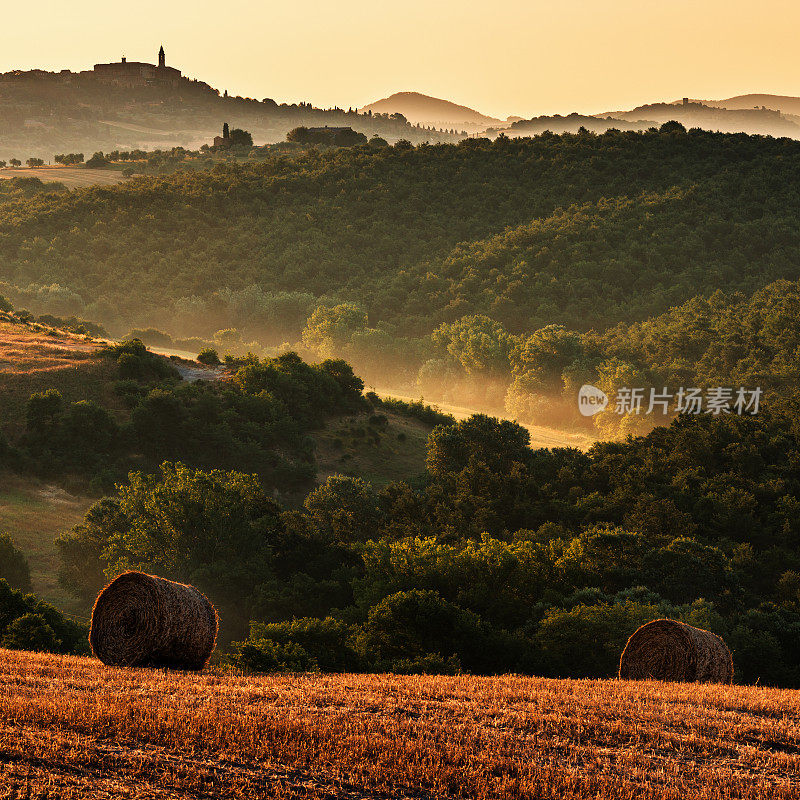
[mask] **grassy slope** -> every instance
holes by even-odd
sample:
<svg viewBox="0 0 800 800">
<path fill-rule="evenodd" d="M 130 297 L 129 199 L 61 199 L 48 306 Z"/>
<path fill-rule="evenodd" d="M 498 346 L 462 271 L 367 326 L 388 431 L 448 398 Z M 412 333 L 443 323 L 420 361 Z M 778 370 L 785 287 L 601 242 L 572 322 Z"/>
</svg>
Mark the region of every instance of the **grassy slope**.
<svg viewBox="0 0 800 800">
<path fill-rule="evenodd" d="M 16 324 L 0 314 L 0 430 L 12 439 L 24 430 L 25 404 L 32 393 L 50 388 L 57 388 L 69 402 L 90 399 L 123 415 L 124 411 L 112 385 L 118 379 L 117 368 L 111 361 L 94 357 L 98 344 L 83 337 L 58 332 L 53 336 L 45 326 Z M 30 562 L 34 592 L 68 612 L 78 607 L 58 586 L 56 576 L 58 557 L 54 542 L 56 535 L 80 522 L 93 499 L 71 486 L 54 486 L 31 477 L 0 473 L 0 531 L 10 534 Z M 424 470 L 426 438 L 432 427 L 411 419 L 389 413 L 387 426 L 378 428 L 369 425 L 366 416 L 338 418 L 330 421 L 324 430 L 313 433 L 317 443 L 318 481 L 322 482 L 330 475 L 338 473 L 362 477 L 380 488 L 393 480 L 413 478 Z M 180 363 L 179 370 L 186 374 L 202 369 L 201 365 Z M 399 433 L 405 433 L 405 442 L 398 438 Z"/>
<path fill-rule="evenodd" d="M 0 430 L 12 438 L 22 432 L 25 422 L 25 405 L 31 394 L 53 388 L 61 392 L 67 402 L 93 400 L 112 410 L 122 410 L 122 405 L 113 390 L 113 382 L 118 379 L 116 365 L 109 360 L 99 359 L 94 355 L 99 344 L 84 337 L 58 332 L 37 324 L 24 325 L 11 321 L 0 313 Z"/>
<path fill-rule="evenodd" d="M 598 439 L 591 431 L 585 432 L 568 431 L 550 427 L 537 425 L 527 425 L 514 419 L 514 421 L 526 428 L 530 434 L 530 443 L 532 448 L 547 448 L 566 447 L 577 448 L 583 451 L 588 450 Z M 452 416 L 457 420 L 465 419 L 477 413 L 483 413 L 503 419 L 512 419 L 489 409 L 470 408 L 437 401 L 433 404 L 443 412 Z M 389 390 L 379 390 L 378 394 L 383 397 L 400 399 L 409 402 L 413 402 L 420 399 L 405 395 Z"/>
<path fill-rule="evenodd" d="M 118 397 L 113 393 L 112 384 L 117 379 L 116 368 L 111 362 L 93 357 L 98 344 L 81 337 L 59 332 L 51 336 L 46 327 L 35 325 L 20 325 L 0 316 L 0 431 L 13 439 L 24 430 L 25 404 L 32 393 L 56 387 L 70 403 L 88 398 L 115 410 L 121 410 Z M 0 530 L 9 534 L 29 559 L 34 591 L 44 599 L 68 610 L 74 609 L 74 603 L 58 586 L 56 578 L 58 559 L 54 541 L 57 535 L 80 521 L 93 500 L 80 492 L 76 494 L 32 477 L 0 473 Z"/>
<path fill-rule="evenodd" d="M 426 442 L 432 427 L 417 420 L 386 412 L 387 424 L 380 427 L 368 424 L 368 416 L 348 416 L 330 421 L 325 429 L 314 436 L 317 446 L 318 482 L 324 482 L 329 475 L 338 474 L 361 477 L 380 488 L 393 481 L 411 479 L 425 470 Z"/>
<path fill-rule="evenodd" d="M 67 611 L 78 611 L 78 603 L 58 585 L 56 576 L 59 564 L 58 553 L 54 543 L 58 534 L 69 529 L 80 522 L 93 500 L 81 494 L 72 494 L 57 486 L 39 481 L 31 477 L 0 474 L 0 531 L 8 533 L 26 556 L 30 565 L 33 591 L 43 599 Z"/>
<path fill-rule="evenodd" d="M 426 798 L 602 800 L 718 800 L 740 798 L 786 800 L 800 796 L 799 692 L 760 688 L 604 681 L 560 681 L 510 676 L 492 678 L 372 675 L 305 675 L 242 677 L 211 672 L 200 675 L 104 667 L 94 660 L 0 651 L 0 783 L 19 796 L 74 798 L 98 797 L 199 798 Z"/>
</svg>

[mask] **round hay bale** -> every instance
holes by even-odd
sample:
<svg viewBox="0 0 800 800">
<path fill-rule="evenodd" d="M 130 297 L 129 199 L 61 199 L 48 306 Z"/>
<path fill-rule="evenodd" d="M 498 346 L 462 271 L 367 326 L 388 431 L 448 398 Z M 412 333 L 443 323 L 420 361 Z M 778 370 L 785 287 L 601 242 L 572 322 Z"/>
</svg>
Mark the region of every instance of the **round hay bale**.
<svg viewBox="0 0 800 800">
<path fill-rule="evenodd" d="M 683 682 L 731 683 L 733 676 L 733 664 L 731 652 L 722 639 L 709 631 L 697 628 L 675 620 L 659 619 L 640 626 L 629 639 L 621 655 L 619 673 L 621 679 L 648 679 Z"/>
<path fill-rule="evenodd" d="M 218 627 L 217 611 L 206 597 L 194 587 L 138 572 L 127 572 L 118 576 L 101 591 L 93 607 L 89 639 L 93 653 L 105 664 L 116 666 L 145 666 L 200 670 L 206 665 L 215 646 Z"/>
</svg>

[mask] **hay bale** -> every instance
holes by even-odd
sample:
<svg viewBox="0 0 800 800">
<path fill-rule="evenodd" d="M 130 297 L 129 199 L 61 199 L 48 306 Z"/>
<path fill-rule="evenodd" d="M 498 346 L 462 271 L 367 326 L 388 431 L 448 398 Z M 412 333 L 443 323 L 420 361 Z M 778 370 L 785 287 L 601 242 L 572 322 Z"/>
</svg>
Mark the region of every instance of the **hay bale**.
<svg viewBox="0 0 800 800">
<path fill-rule="evenodd" d="M 623 679 L 652 679 L 668 681 L 693 682 L 730 683 L 733 677 L 733 664 L 731 652 L 722 639 L 711 632 L 669 619 L 651 621 L 637 629 L 627 642 L 620 659 L 619 677 Z"/>
<path fill-rule="evenodd" d="M 138 572 L 126 572 L 116 578 L 102 590 L 94 604 L 89 639 L 92 651 L 104 664 L 118 666 L 147 666 L 199 670 L 206 665 L 215 646 L 218 627 L 216 610 L 206 597 L 194 587 Z"/>
</svg>

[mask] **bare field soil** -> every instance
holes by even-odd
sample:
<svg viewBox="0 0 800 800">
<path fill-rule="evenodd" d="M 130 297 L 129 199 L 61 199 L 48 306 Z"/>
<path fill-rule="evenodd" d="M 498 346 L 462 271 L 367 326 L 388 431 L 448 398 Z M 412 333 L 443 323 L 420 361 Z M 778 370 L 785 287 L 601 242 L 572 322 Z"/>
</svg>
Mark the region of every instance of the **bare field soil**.
<svg viewBox="0 0 800 800">
<path fill-rule="evenodd" d="M 797 691 L 706 685 L 551 680 L 510 676 L 490 678 L 374 675 L 296 675 L 245 677 L 215 672 L 199 674 L 108 668 L 93 659 L 0 651 L 0 798 L 291 798 L 412 799 L 443 798 L 552 800 L 729 800 L 736 798 L 784 800 L 800 797 L 800 695 Z"/>
<path fill-rule="evenodd" d="M 113 185 L 125 180 L 121 171 L 106 169 L 93 169 L 53 166 L 43 167 L 0 169 L 0 179 L 23 178 L 35 177 L 45 182 L 59 182 L 70 188 L 80 188 L 97 185 Z"/>
</svg>

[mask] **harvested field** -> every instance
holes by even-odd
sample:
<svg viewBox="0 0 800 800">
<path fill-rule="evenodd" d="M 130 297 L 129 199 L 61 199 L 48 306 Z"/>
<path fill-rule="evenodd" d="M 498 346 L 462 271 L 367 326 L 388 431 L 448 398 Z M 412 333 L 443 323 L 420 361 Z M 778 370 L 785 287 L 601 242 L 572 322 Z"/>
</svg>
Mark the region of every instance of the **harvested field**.
<svg viewBox="0 0 800 800">
<path fill-rule="evenodd" d="M 0 170 L 0 179 L 23 178 L 35 177 L 44 182 L 54 182 L 61 183 L 68 188 L 82 188 L 97 185 L 113 185 L 125 180 L 120 170 L 107 169 L 92 169 L 68 167 L 50 166 L 42 167 L 7 169 Z"/>
<path fill-rule="evenodd" d="M 495 678 L 365 675 L 299 675 L 247 677 L 211 672 L 192 674 L 106 667 L 91 659 L 0 651 L 0 797 L 95 798 L 415 798 L 500 798 L 712 800 L 755 798 L 782 800 L 800 797 L 800 692 L 747 687 L 607 681 L 561 681 L 508 676 Z"/>
</svg>

